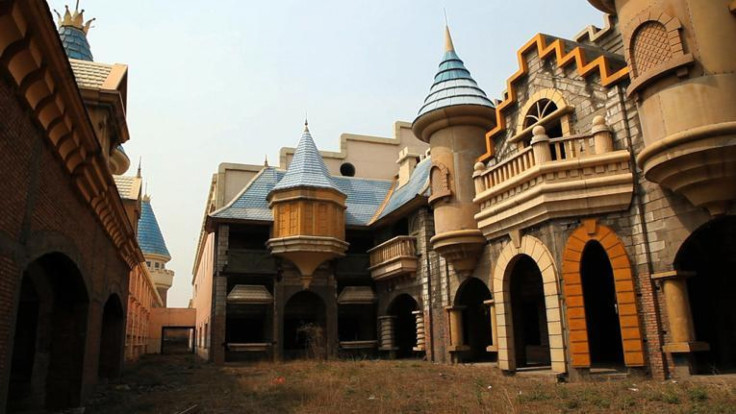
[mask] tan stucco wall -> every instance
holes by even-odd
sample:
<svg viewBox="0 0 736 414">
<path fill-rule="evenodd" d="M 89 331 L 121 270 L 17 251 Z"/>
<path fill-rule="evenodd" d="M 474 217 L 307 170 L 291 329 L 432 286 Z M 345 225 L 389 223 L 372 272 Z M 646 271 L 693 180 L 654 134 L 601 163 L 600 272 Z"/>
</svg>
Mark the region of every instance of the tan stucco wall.
<svg viewBox="0 0 736 414">
<path fill-rule="evenodd" d="M 192 308 L 152 308 L 149 326 L 149 340 L 147 349 L 147 353 L 160 353 L 161 343 L 162 328 L 167 327 L 193 327 L 195 323 L 195 317 L 196 309 Z"/>
<path fill-rule="evenodd" d="M 202 255 L 194 277 L 192 305 L 196 312 L 195 325 L 196 337 L 195 348 L 198 355 L 206 360 L 209 355 L 208 349 L 203 346 L 205 343 L 206 326 L 211 326 L 210 320 L 212 305 L 212 297 L 213 275 L 214 264 L 213 260 L 214 250 L 214 233 L 209 233 L 205 238 Z"/>
</svg>

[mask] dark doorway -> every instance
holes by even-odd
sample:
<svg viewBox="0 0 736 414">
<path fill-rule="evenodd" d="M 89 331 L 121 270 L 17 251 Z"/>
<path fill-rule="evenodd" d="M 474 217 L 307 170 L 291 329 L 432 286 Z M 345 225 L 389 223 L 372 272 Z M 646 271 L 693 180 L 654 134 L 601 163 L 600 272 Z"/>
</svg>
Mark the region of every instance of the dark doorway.
<svg viewBox="0 0 736 414">
<path fill-rule="evenodd" d="M 469 346 L 470 350 L 460 355 L 461 361 L 468 362 L 489 361 L 496 355 L 487 352 L 486 348 L 492 344 L 492 337 L 489 307 L 483 302 L 492 298 L 490 291 L 484 283 L 476 278 L 468 278 L 460 287 L 456 295 L 455 305 L 464 307 L 463 314 L 463 325 L 464 341 L 465 345 Z"/>
<path fill-rule="evenodd" d="M 513 333 L 516 363 L 518 368 L 547 366 L 551 364 L 544 292 L 542 275 L 536 263 L 528 256 L 522 255 L 513 266 L 510 283 L 511 304 L 513 319 Z"/>
<path fill-rule="evenodd" d="M 112 295 L 104 306 L 102 322 L 98 371 L 98 377 L 107 379 L 116 378 L 120 373 L 122 362 L 122 350 L 124 346 L 123 340 L 124 322 L 124 314 L 122 306 L 117 295 Z"/>
<path fill-rule="evenodd" d="M 581 261 L 581 274 L 585 312 L 588 333 L 589 349 L 592 366 L 601 365 L 607 366 L 624 364 L 624 356 L 618 312 L 613 271 L 607 253 L 598 241 L 589 241 L 584 248 Z"/>
<path fill-rule="evenodd" d="M 695 272 L 687 281 L 688 291 L 695 328 L 696 340 L 709 343 L 710 351 L 694 353 L 694 373 L 703 374 L 736 373 L 736 306 L 736 237 L 736 217 L 725 217 L 707 223 L 692 234 L 683 244 L 676 257 L 675 268 L 679 270 Z"/>
<path fill-rule="evenodd" d="M 194 327 L 162 327 L 161 340 L 161 354 L 167 355 L 184 354 L 193 353 L 194 351 L 193 345 L 195 340 L 194 335 L 195 330 Z"/>
<path fill-rule="evenodd" d="M 412 312 L 418 309 L 418 304 L 409 294 L 401 294 L 392 301 L 388 309 L 388 315 L 396 317 L 394 328 L 394 338 L 397 349 L 396 354 L 396 358 L 409 358 L 415 355 L 413 349 L 417 344 L 416 317 Z"/>
<path fill-rule="evenodd" d="M 315 293 L 308 291 L 302 291 L 292 296 L 286 304 L 284 311 L 284 355 L 288 358 L 301 358 L 305 357 L 326 358 L 327 354 L 326 329 L 326 307 L 322 299 Z"/>
<path fill-rule="evenodd" d="M 21 284 L 21 293 L 16 322 L 15 339 L 12 356 L 10 376 L 10 390 L 6 408 L 8 412 L 29 411 L 45 408 L 55 410 L 79 405 L 80 401 L 87 330 L 88 298 L 85 283 L 76 265 L 67 257 L 58 253 L 45 255 L 29 264 L 24 272 Z"/>
</svg>

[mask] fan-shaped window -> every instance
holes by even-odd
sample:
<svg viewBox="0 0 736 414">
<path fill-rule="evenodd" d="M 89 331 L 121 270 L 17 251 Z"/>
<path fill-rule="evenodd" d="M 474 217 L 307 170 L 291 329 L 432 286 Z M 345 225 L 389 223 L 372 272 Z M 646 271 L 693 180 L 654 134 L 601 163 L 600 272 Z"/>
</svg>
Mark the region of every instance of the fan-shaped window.
<svg viewBox="0 0 736 414">
<path fill-rule="evenodd" d="M 523 126 L 526 128 L 539 124 L 543 125 L 545 127 L 546 133 L 550 138 L 561 137 L 563 133 L 561 118 L 559 118 L 545 122 L 542 122 L 559 108 L 557 106 L 551 99 L 542 98 L 535 102 L 528 110 L 525 116 Z M 524 140 L 524 146 L 530 146 L 531 136 Z"/>
</svg>

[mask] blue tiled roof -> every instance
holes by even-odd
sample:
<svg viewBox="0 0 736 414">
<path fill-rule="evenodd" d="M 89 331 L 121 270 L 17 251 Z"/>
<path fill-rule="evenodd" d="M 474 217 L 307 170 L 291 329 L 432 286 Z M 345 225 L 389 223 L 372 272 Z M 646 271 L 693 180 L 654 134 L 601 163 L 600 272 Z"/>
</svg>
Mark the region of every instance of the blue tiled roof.
<svg viewBox="0 0 736 414">
<path fill-rule="evenodd" d="M 170 255 L 165 243 L 163 236 L 149 200 L 142 201 L 142 210 L 138 228 L 138 242 L 144 254 L 156 254 L 164 256 L 170 259 Z"/>
<path fill-rule="evenodd" d="M 391 213 L 418 196 L 429 196 L 430 189 L 428 185 L 429 179 L 429 173 L 431 166 L 431 159 L 428 157 L 418 163 L 407 183 L 393 191 L 387 203 L 375 221 L 377 221 Z"/>
<path fill-rule="evenodd" d="M 493 108 L 494 104 L 487 97 L 484 91 L 480 89 L 461 59 L 457 55 L 452 44 L 448 30 L 446 30 L 446 40 L 448 47 L 444 54 L 430 91 L 418 113 L 417 119 L 428 113 L 442 108 L 459 105 L 477 105 Z"/>
<path fill-rule="evenodd" d="M 226 219 L 237 219 L 257 221 L 273 221 L 272 213 L 269 207 L 267 199 L 268 194 L 284 175 L 284 171 L 279 171 L 272 167 L 266 167 L 258 173 L 233 201 L 224 207 L 210 214 L 210 217 Z"/>
<path fill-rule="evenodd" d="M 84 31 L 72 26 L 61 26 L 59 29 L 59 35 L 68 58 L 83 60 L 88 61 L 93 61 L 93 58 L 90 46 L 85 35 Z"/>
<path fill-rule="evenodd" d="M 272 213 L 268 205 L 267 194 L 289 174 L 272 167 L 265 167 L 244 189 L 231 203 L 210 215 L 214 218 L 256 221 L 273 221 Z M 384 199 L 391 185 L 390 181 L 364 179 L 360 178 L 332 177 L 328 176 L 334 184 L 336 189 L 347 195 L 346 204 L 346 225 L 355 226 L 366 226 Z"/>
<path fill-rule="evenodd" d="M 280 190 L 298 187 L 331 188 L 340 191 L 331 178 L 322 158 L 312 138 L 308 128 L 305 123 L 304 131 L 298 144 L 294 155 L 285 175 L 272 190 Z"/>
</svg>

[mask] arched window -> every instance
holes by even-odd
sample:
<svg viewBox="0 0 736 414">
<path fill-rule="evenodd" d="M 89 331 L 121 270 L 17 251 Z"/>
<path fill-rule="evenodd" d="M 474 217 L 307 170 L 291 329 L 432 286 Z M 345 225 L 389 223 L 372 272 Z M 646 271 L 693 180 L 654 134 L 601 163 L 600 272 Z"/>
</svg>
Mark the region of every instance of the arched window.
<svg viewBox="0 0 736 414">
<path fill-rule="evenodd" d="M 533 126 L 539 123 L 556 111 L 558 107 L 551 99 L 543 98 L 538 100 L 530 107 L 525 115 L 523 127 L 526 128 Z M 549 122 L 545 122 L 544 125 L 547 135 L 551 138 L 560 137 L 563 135 L 561 120 L 562 119 L 558 118 Z M 524 141 L 527 147 L 531 138 Z"/>
</svg>

